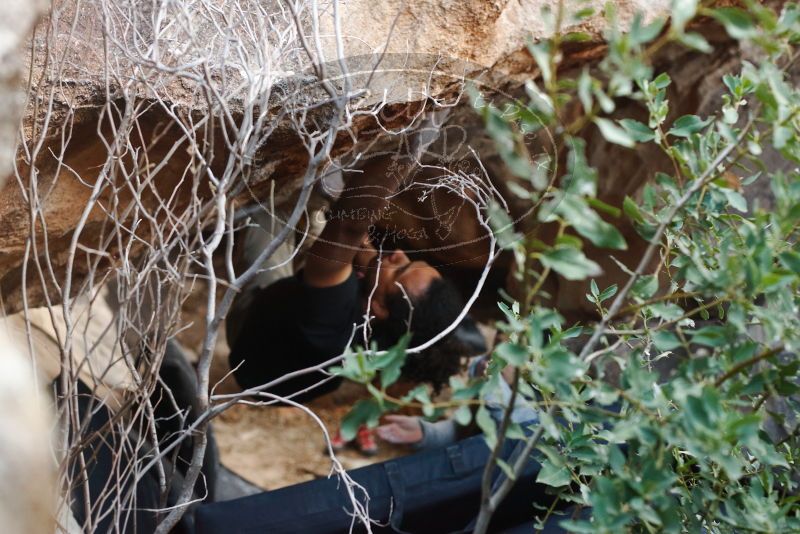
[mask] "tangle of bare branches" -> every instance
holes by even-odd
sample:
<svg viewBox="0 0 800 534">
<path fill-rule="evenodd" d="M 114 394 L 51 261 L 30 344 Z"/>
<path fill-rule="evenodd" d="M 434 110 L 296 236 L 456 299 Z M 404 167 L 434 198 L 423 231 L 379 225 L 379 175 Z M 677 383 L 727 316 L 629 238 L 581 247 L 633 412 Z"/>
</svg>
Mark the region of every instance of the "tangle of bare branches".
<svg viewBox="0 0 800 534">
<path fill-rule="evenodd" d="M 304 224 L 315 188 L 326 174 L 356 164 L 371 144 L 358 138 L 365 124 L 382 138 L 412 135 L 413 165 L 435 137 L 413 133 L 438 127 L 430 119 L 454 104 L 425 93 L 400 122 L 383 120 L 387 92 L 370 88 L 374 73 L 350 74 L 338 0 L 227 1 L 201 0 L 136 2 L 128 0 L 57 0 L 36 29 L 30 47 L 26 117 L 21 126 L 13 183 L 23 207 L 27 234 L 21 266 L 21 312 L 4 320 L 26 343 L 40 381 L 53 391 L 58 440 L 54 447 L 61 498 L 55 515 L 63 532 L 78 526 L 85 531 L 126 530 L 137 522 L 137 510 L 154 512 L 157 533 L 170 532 L 190 505 L 206 497 L 203 468 L 211 419 L 253 396 L 294 406 L 315 419 L 330 446 L 326 429 L 312 411 L 288 397 L 277 398 L 264 390 L 296 376 L 321 370 L 340 360 L 344 355 L 237 394 L 213 395 L 210 371 L 220 328 L 235 298 L 282 244 Z M 443 172 L 443 179 L 419 186 L 424 196 L 439 188 L 465 196 L 489 234 L 489 260 L 466 308 L 451 326 L 423 345 L 408 349 L 411 354 L 425 350 L 454 329 L 475 301 L 498 252 L 486 211 L 496 192 L 475 176 Z M 189 327 L 201 332 L 191 413 L 158 375 L 171 341 Z M 247 209 L 275 211 L 276 202 L 289 209 L 284 225 L 250 265 L 238 265 L 233 236 L 247 226 Z M 339 477 L 350 498 L 354 523 L 370 526 L 367 491 L 351 480 L 329 446 L 332 475 Z M 70 191 L 73 219 L 68 229 L 55 230 L 50 198 Z M 181 314 L 188 298 L 199 291 L 205 295 L 203 324 L 188 324 Z M 90 487 L 89 471 L 106 449 L 110 457 L 109 475 L 99 490 Z M 139 503 L 136 488 L 145 478 L 157 481 L 159 503 Z M 174 413 L 169 423 L 180 430 L 163 436 L 158 413 L 166 404 Z M 289 146 L 293 147 L 287 166 L 294 183 L 276 171 L 276 160 Z M 94 103 L 76 100 L 78 79 L 92 83 Z M 100 56 L 87 59 L 88 49 L 100 50 Z M 382 52 L 372 65 L 375 70 L 384 58 Z"/>
</svg>

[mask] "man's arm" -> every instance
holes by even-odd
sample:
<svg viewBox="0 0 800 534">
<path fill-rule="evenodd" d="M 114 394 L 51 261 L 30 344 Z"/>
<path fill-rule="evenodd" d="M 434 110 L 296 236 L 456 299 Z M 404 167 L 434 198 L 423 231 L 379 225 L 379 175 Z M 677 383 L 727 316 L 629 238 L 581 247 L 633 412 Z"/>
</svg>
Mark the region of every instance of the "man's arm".
<svg viewBox="0 0 800 534">
<path fill-rule="evenodd" d="M 330 287 L 344 282 L 352 273 L 354 259 L 364 246 L 369 226 L 374 223 L 375 215 L 385 209 L 388 203 L 388 197 L 399 189 L 399 180 L 386 172 L 390 162 L 388 158 L 372 159 L 357 173 L 349 179 L 341 196 L 331 210 L 332 216 L 315 242 L 308 251 L 303 276 L 306 283 L 315 287 Z"/>
<path fill-rule="evenodd" d="M 378 436 L 385 441 L 395 444 L 409 445 L 419 450 L 425 450 L 448 446 L 452 444 L 458 440 L 458 426 L 453 419 L 445 419 L 435 422 L 429 422 L 419 417 L 400 415 L 386 415 L 387 422 L 376 429 Z"/>
</svg>

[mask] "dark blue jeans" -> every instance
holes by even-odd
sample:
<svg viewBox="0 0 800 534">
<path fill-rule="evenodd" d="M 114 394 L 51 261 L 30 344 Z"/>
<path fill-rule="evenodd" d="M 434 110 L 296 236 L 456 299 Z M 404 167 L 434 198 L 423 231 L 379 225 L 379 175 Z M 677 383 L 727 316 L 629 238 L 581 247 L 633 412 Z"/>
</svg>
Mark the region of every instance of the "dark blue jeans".
<svg viewBox="0 0 800 534">
<path fill-rule="evenodd" d="M 443 449 L 428 451 L 350 471 L 351 477 L 368 491 L 370 516 L 378 523 L 372 527 L 375 532 L 443 533 L 468 531 L 480 507 L 482 472 L 490 454 L 482 436 L 475 436 Z M 318 534 L 347 532 L 351 527 L 350 504 L 347 494 L 337 478 L 317 480 L 235 500 L 201 506 L 196 512 L 196 525 L 198 534 L 235 533 L 283 533 L 306 532 Z M 533 505 L 548 506 L 554 501 L 544 486 L 534 483 L 541 465 L 531 459 L 510 493 L 494 515 L 491 531 L 498 532 L 531 521 L 538 511 Z M 521 443 L 507 439 L 501 456 L 509 462 Z"/>
</svg>

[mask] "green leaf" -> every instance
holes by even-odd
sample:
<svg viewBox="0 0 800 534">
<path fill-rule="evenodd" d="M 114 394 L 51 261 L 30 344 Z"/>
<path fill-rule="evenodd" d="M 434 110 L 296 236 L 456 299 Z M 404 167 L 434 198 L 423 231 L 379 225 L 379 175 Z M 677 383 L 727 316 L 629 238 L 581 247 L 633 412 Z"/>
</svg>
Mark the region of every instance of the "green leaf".
<svg viewBox="0 0 800 534">
<path fill-rule="evenodd" d="M 724 7 L 716 9 L 712 12 L 712 16 L 722 23 L 729 35 L 733 38 L 739 40 L 746 39 L 755 35 L 755 26 L 747 13 L 740 9 L 731 7 Z"/>
<path fill-rule="evenodd" d="M 725 74 L 723 77 L 723 82 L 733 96 L 739 98 L 742 96 L 741 87 L 742 87 L 741 78 L 730 74 Z"/>
<path fill-rule="evenodd" d="M 406 334 L 399 340 L 397 344 L 386 351 L 387 352 L 371 361 L 374 368 L 381 371 L 381 385 L 383 389 L 396 382 L 400 376 L 402 368 L 406 359 L 406 349 L 410 340 L 411 334 Z"/>
<path fill-rule="evenodd" d="M 532 173 L 529 178 L 530 182 L 537 191 L 543 190 L 548 186 L 551 179 L 552 169 L 552 157 L 548 154 L 543 154 L 534 160 L 533 164 Z"/>
<path fill-rule="evenodd" d="M 624 128 L 631 138 L 638 142 L 649 142 L 656 138 L 653 130 L 646 125 L 638 121 L 631 119 L 623 119 L 619 121 L 622 127 Z"/>
<path fill-rule="evenodd" d="M 633 26 L 630 31 L 630 35 L 632 40 L 639 44 L 647 43 L 655 39 L 661 32 L 666 21 L 665 19 L 659 17 L 649 24 L 644 26 L 641 25 L 639 17 L 637 17 Z"/>
<path fill-rule="evenodd" d="M 702 53 L 709 53 L 713 51 L 713 49 L 706 39 L 701 34 L 693 32 L 685 33 L 678 37 L 679 42 L 690 48 L 698 51 Z"/>
<path fill-rule="evenodd" d="M 582 280 L 591 276 L 598 276 L 602 274 L 602 270 L 598 264 L 590 260 L 579 250 L 573 248 L 559 247 L 541 255 L 540 259 L 543 265 L 550 268 L 568 280 Z"/>
<path fill-rule="evenodd" d="M 722 188 L 721 190 L 726 197 L 730 206 L 739 211 L 745 213 L 747 212 L 747 201 L 745 197 L 740 193 L 734 190 L 727 188 Z"/>
<path fill-rule="evenodd" d="M 583 375 L 585 370 L 585 365 L 577 359 L 577 357 L 565 350 L 558 349 L 554 352 L 550 351 L 546 355 L 544 364 L 541 368 L 537 368 L 537 372 L 540 372 L 540 383 L 549 387 L 554 390 L 558 387 L 568 383 L 573 380 Z"/>
<path fill-rule="evenodd" d="M 684 115 L 676 120 L 668 133 L 674 136 L 681 137 L 688 137 L 700 131 L 710 123 L 712 119 L 703 120 L 694 115 Z"/>
<path fill-rule="evenodd" d="M 635 147 L 635 139 L 627 130 L 622 128 L 610 120 L 602 118 L 597 118 L 593 120 L 599 128 L 604 138 L 609 142 L 630 148 Z"/>
<path fill-rule="evenodd" d="M 775 125 L 773 132 L 773 144 L 774 148 L 779 149 L 786 147 L 789 142 L 793 139 L 794 132 L 793 129 L 783 126 L 779 123 Z"/>
<path fill-rule="evenodd" d="M 589 33 L 583 32 L 576 32 L 572 31 L 563 36 L 564 42 L 584 42 L 591 41 L 592 37 Z"/>
<path fill-rule="evenodd" d="M 620 209 L 616 207 L 606 203 L 596 198 L 588 197 L 585 200 L 591 207 L 598 211 L 605 213 L 614 217 L 619 217 L 621 213 Z"/>
<path fill-rule="evenodd" d="M 660 90 L 667 88 L 671 84 L 671 80 L 670 76 L 666 73 L 661 73 L 652 82 L 655 87 Z"/>
<path fill-rule="evenodd" d="M 614 100 L 607 95 L 600 86 L 595 86 L 593 89 L 593 93 L 603 112 L 608 114 L 613 113 L 615 109 L 615 105 Z"/>
<path fill-rule="evenodd" d="M 585 154 L 585 143 L 581 138 L 570 137 L 565 140 L 569 147 L 569 151 L 567 157 L 567 168 L 569 172 L 562 178 L 563 189 L 570 194 L 592 196 L 596 196 L 597 170 L 589 166 Z"/>
<path fill-rule="evenodd" d="M 497 429 L 496 424 L 489 411 L 484 405 L 481 405 L 476 414 L 475 421 L 483 433 L 485 441 L 486 441 L 488 446 L 492 449 L 497 445 Z"/>
<path fill-rule="evenodd" d="M 604 221 L 598 217 L 593 224 L 590 223 L 573 225 L 576 231 L 584 237 L 588 239 L 594 244 L 599 247 L 621 250 L 627 249 L 627 244 L 621 233 L 612 225 Z"/>
<path fill-rule="evenodd" d="M 707 394 L 708 389 L 705 389 L 702 397 L 692 396 L 688 396 L 686 400 L 685 408 L 689 421 L 693 423 L 695 427 L 707 429 L 713 429 L 714 421 L 719 419 L 720 415 L 718 402 L 707 402 L 707 400 L 713 398 Z"/>
<path fill-rule="evenodd" d="M 376 426 L 382 413 L 381 408 L 375 399 L 364 399 L 357 402 L 350 411 L 343 419 L 340 428 L 343 439 L 350 442 L 355 436 L 360 426 L 366 424 L 371 427 Z"/>
<path fill-rule="evenodd" d="M 555 209 L 579 234 L 588 239 L 598 247 L 610 248 L 620 250 L 626 249 L 627 245 L 621 233 L 612 225 L 603 220 L 594 210 L 590 209 L 582 198 L 573 194 L 565 194 L 558 203 Z"/>
<path fill-rule="evenodd" d="M 641 299 L 648 299 L 652 297 L 658 289 L 658 279 L 656 275 L 645 275 L 638 278 L 631 289 L 633 295 Z"/>
<path fill-rule="evenodd" d="M 577 10 L 573 15 L 574 21 L 580 21 L 589 17 L 593 16 L 595 13 L 595 9 L 591 7 L 587 7 Z"/>
<path fill-rule="evenodd" d="M 486 127 L 486 131 L 494 141 L 499 153 L 507 167 L 516 175 L 523 178 L 530 178 L 533 171 L 528 155 L 524 150 L 519 132 L 515 131 L 501 111 L 492 106 L 481 102 L 478 112 L 483 116 Z"/>
<path fill-rule="evenodd" d="M 533 197 L 532 193 L 527 189 L 519 184 L 515 182 L 509 181 L 506 185 L 510 192 L 518 197 L 518 198 L 526 200 L 531 200 Z"/>
<path fill-rule="evenodd" d="M 653 315 L 653 316 L 664 319 L 668 321 L 676 320 L 684 315 L 684 310 L 679 306 L 673 303 L 655 303 L 647 307 Z"/>
<path fill-rule="evenodd" d="M 618 446 L 614 444 L 610 444 L 608 448 L 609 462 L 609 466 L 616 472 L 622 474 L 625 468 L 625 457 L 624 455 Z"/>
<path fill-rule="evenodd" d="M 729 125 L 732 125 L 739 121 L 739 115 L 737 110 L 732 106 L 727 105 L 722 107 L 723 115 L 723 121 Z"/>
<path fill-rule="evenodd" d="M 563 466 L 555 466 L 549 459 L 545 459 L 541 464 L 541 468 L 537 477 L 536 482 L 544 484 L 553 487 L 562 487 L 570 484 L 571 480 L 570 470 Z"/>
<path fill-rule="evenodd" d="M 783 266 L 790 270 L 796 274 L 800 275 L 800 253 L 793 251 L 786 251 L 779 254 L 779 260 Z"/>
<path fill-rule="evenodd" d="M 542 77 L 545 83 L 549 83 L 552 77 L 552 73 L 550 67 L 550 43 L 547 41 L 543 41 L 538 43 L 533 43 L 528 46 L 530 52 L 539 67 Z"/>
<path fill-rule="evenodd" d="M 726 343 L 725 328 L 718 326 L 707 326 L 698 330 L 693 333 L 692 342 L 693 343 L 714 347 L 722 346 Z"/>
<path fill-rule="evenodd" d="M 578 80 L 577 93 L 586 114 L 592 109 L 592 96 L 591 92 L 592 88 L 592 79 L 587 68 L 585 68 L 582 72 Z"/>
<path fill-rule="evenodd" d="M 652 337 L 654 343 L 657 349 L 661 351 L 669 351 L 677 348 L 682 345 L 679 339 L 672 332 L 661 330 L 662 331 L 655 332 Z"/>
<path fill-rule="evenodd" d="M 489 215 L 489 224 L 497 239 L 500 246 L 505 249 L 509 248 L 520 239 L 520 235 L 515 231 L 513 222 L 507 211 L 501 206 L 499 202 L 491 201 L 488 211 Z"/>
<path fill-rule="evenodd" d="M 623 212 L 627 215 L 629 219 L 635 222 L 640 223 L 644 222 L 644 218 L 641 213 L 638 206 L 634 200 L 630 197 L 626 195 L 626 196 L 623 202 Z"/>
<path fill-rule="evenodd" d="M 472 412 L 468 405 L 462 405 L 454 412 L 453 416 L 455 420 L 459 425 L 464 426 L 468 425 L 472 418 Z"/>
<path fill-rule="evenodd" d="M 561 245 L 578 249 L 581 249 L 583 245 L 583 241 L 578 237 L 569 234 L 565 234 L 557 237 L 556 240 L 555 245 Z"/>
<path fill-rule="evenodd" d="M 518 344 L 509 342 L 503 342 L 495 348 L 495 353 L 509 364 L 519 367 L 523 365 L 527 362 L 529 355 L 528 350 L 524 347 Z"/>
<path fill-rule="evenodd" d="M 558 525 L 566 530 L 566 531 L 578 534 L 597 534 L 597 526 L 588 521 L 567 520 L 563 520 L 558 523 Z"/>
<path fill-rule="evenodd" d="M 330 372 L 337 375 L 359 383 L 366 383 L 372 380 L 375 375 L 375 370 L 367 358 L 362 348 L 357 348 L 356 352 L 347 351 L 342 365 L 330 368 Z"/>
<path fill-rule="evenodd" d="M 612 297 L 617 293 L 618 287 L 615 283 L 607 288 L 599 295 L 598 300 L 602 302 Z"/>
<path fill-rule="evenodd" d="M 516 480 L 516 476 L 512 468 L 506 461 L 501 458 L 497 458 L 496 461 L 497 466 L 499 467 L 510 480 Z"/>
<path fill-rule="evenodd" d="M 681 33 L 687 22 L 691 20 L 695 15 L 697 11 L 697 0 L 673 0 L 671 12 L 672 16 L 672 25 L 675 30 Z"/>
</svg>

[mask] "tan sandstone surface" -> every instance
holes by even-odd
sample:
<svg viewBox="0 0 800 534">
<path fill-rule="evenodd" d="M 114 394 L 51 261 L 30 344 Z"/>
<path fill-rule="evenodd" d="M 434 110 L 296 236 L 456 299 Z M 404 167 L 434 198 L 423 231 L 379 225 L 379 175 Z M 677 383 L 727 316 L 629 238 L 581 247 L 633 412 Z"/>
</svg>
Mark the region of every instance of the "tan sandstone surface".
<svg viewBox="0 0 800 534">
<path fill-rule="evenodd" d="M 23 265 L 31 221 L 28 193 L 34 181 L 41 197 L 38 243 L 46 243 L 56 277 L 62 277 L 68 246 L 94 184 L 107 163 L 107 145 L 110 141 L 108 102 L 123 99 L 159 100 L 187 113 L 206 113 L 209 104 L 189 77 L 170 76 L 169 68 L 204 61 L 210 77 L 228 77 L 232 87 L 243 75 L 244 66 L 226 56 L 226 38 L 215 25 L 221 20 L 194 6 L 179 17 L 174 12 L 154 13 L 146 3 L 123 4 L 107 0 L 84 0 L 76 14 L 76 0 L 56 0 L 51 18 L 42 24 L 24 58 L 30 68 L 31 84 L 24 131 L 31 149 L 42 139 L 32 171 L 24 151 L 19 152 L 18 180 L 9 180 L 0 193 L 0 292 L 7 311 L 20 309 Z M 379 73 L 373 76 L 364 106 L 383 98 L 396 113 L 390 123 L 398 128 L 407 119 L 401 109 L 428 96 L 452 94 L 464 79 L 475 79 L 487 90 L 504 90 L 537 73 L 525 43 L 549 36 L 540 11 L 552 3 L 542 0 L 511 2 L 481 0 L 451 1 L 362 0 L 341 2 L 342 47 L 357 85 L 371 76 L 371 67 L 380 59 Z M 176 188 L 189 163 L 185 150 L 170 153 L 178 129 L 165 125 L 164 111 L 155 106 L 138 117 L 137 134 L 130 139 L 131 149 L 152 161 L 167 160 L 154 176 L 155 187 L 163 196 L 175 191 L 179 199 L 190 192 Z M 291 134 L 279 128 L 257 154 L 252 188 L 260 195 L 258 184 L 274 178 L 279 199 L 290 199 L 307 156 Z M 599 14 L 579 24 L 567 22 L 566 29 L 586 32 L 589 40 L 571 48 L 562 63 L 565 68 L 588 65 L 602 48 L 603 17 Z M 104 192 L 82 225 L 79 243 L 97 249 L 112 198 Z M 308 78 L 309 63 L 295 55 L 271 61 L 273 79 L 291 84 Z M 637 10 L 650 17 L 664 11 L 670 2 L 662 0 L 653 2 L 627 1 L 617 3 L 622 23 L 627 24 Z M 329 6 L 322 11 L 321 46 L 325 60 L 334 60 L 336 48 Z M 377 134 L 372 122 L 356 119 L 350 131 L 360 142 Z M 29 268 L 27 283 L 30 305 L 43 301 L 39 278 Z M 229 102 L 234 118 L 244 98 L 241 91 L 231 95 Z M 252 6 L 274 11 L 277 2 L 251 0 Z M 246 17 L 231 24 L 232 31 L 245 32 Z M 115 202 L 132 203 L 120 186 Z M 217 137 L 219 160 L 224 161 L 226 147 Z M 155 200 L 145 197 L 143 207 L 153 209 Z M 76 263 L 74 275 L 80 277 L 83 267 Z M 591 5 L 601 10 L 603 2 L 592 1 Z M 163 23 L 168 17 L 176 17 L 175 23 Z M 342 135 L 342 150 L 350 141 Z M 113 242 L 108 247 L 113 262 Z"/>
</svg>

